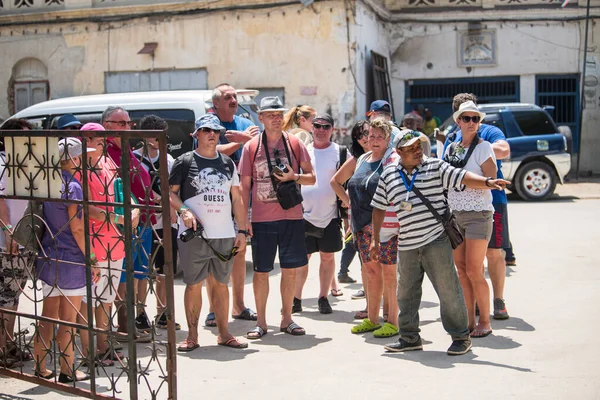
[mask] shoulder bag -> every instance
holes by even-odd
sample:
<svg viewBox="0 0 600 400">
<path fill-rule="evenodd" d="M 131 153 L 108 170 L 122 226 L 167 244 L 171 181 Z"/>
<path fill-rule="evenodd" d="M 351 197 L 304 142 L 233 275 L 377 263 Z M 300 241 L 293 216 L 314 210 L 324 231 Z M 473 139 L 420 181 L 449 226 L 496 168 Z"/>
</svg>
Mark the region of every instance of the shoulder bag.
<svg viewBox="0 0 600 400">
<path fill-rule="evenodd" d="M 463 236 L 459 229 L 454 215 L 448 206 L 446 206 L 443 216 L 441 216 L 433 206 L 429 200 L 425 198 L 423 194 L 415 187 L 412 188 L 413 192 L 420 198 L 422 202 L 429 210 L 432 213 L 436 220 L 442 224 L 447 235 L 451 243 L 452 248 L 456 249 L 464 240 Z"/>
</svg>

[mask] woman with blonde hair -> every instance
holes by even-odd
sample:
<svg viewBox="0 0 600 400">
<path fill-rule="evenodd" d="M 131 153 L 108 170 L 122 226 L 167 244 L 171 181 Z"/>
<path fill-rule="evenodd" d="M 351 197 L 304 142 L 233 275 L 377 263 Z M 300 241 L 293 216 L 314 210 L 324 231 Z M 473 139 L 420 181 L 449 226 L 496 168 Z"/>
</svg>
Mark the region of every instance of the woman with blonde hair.
<svg viewBox="0 0 600 400">
<path fill-rule="evenodd" d="M 312 121 L 316 115 L 316 111 L 313 107 L 306 105 L 299 105 L 292 108 L 284 115 L 284 121 L 283 130 L 288 132 L 291 134 L 296 136 L 306 145 L 312 142 L 312 136 L 310 132 L 312 131 Z"/>
<path fill-rule="evenodd" d="M 372 234 L 372 209 L 371 202 L 377 188 L 379 177 L 386 166 L 398 163 L 398 153 L 388 148 L 392 129 L 391 125 L 382 118 L 377 118 L 370 122 L 369 132 L 367 137 L 369 150 L 357 159 L 354 166 L 349 163 L 345 163 L 331 180 L 331 185 L 345 207 L 350 207 L 351 226 L 356 246 L 359 252 L 363 267 L 367 273 L 367 280 L 363 283 L 366 289 L 367 301 L 367 316 L 360 324 L 353 327 L 350 332 L 357 334 L 373 331 L 375 337 L 381 338 L 394 336 L 398 334 L 398 308 L 396 298 L 396 292 L 397 282 L 396 277 L 397 249 L 398 245 L 397 228 L 382 234 L 379 259 L 373 259 L 370 254 L 370 245 Z M 388 309 L 388 321 L 382 326 L 379 322 L 380 304 L 385 291 L 387 297 Z M 342 186 L 348 180 L 347 194 Z"/>
</svg>

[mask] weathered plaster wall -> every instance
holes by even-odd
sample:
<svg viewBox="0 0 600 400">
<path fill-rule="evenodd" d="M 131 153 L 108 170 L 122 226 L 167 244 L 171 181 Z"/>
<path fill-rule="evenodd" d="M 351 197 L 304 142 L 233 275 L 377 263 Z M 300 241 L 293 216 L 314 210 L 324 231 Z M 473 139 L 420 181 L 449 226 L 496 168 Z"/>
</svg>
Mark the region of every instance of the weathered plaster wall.
<svg viewBox="0 0 600 400">
<path fill-rule="evenodd" d="M 505 23 L 485 23 L 484 28 L 497 30 L 497 66 L 489 67 L 475 67 L 467 68 L 458 66 L 458 38 L 457 31 L 466 30 L 469 26 L 465 23 L 433 24 L 395 24 L 390 26 L 390 33 L 392 48 L 392 79 L 397 93 L 404 92 L 404 84 L 407 80 L 416 79 L 460 78 L 493 76 L 577 73 L 580 69 L 580 59 L 578 48 L 580 41 L 579 24 L 575 22 L 567 23 L 550 22 L 545 24 Z M 522 101 L 531 100 L 534 95 L 524 90 L 535 90 L 535 85 L 531 86 L 527 80 L 521 92 Z M 404 95 L 395 97 L 396 107 L 404 108 Z"/>
<path fill-rule="evenodd" d="M 381 23 L 371 9 L 362 2 L 356 2 L 356 22 L 355 26 L 356 48 L 356 73 L 357 77 L 356 94 L 356 119 L 364 119 L 373 96 L 370 86 L 372 84 L 371 57 L 371 50 L 388 58 L 388 66 L 391 66 L 389 36 L 385 25 Z"/>
<path fill-rule="evenodd" d="M 469 78 L 515 75 L 520 76 L 519 94 L 522 102 L 535 103 L 535 76 L 542 74 L 582 74 L 583 52 L 584 21 L 572 21 L 570 22 L 513 22 L 507 23 L 493 22 L 485 23 L 483 28 L 497 30 L 497 41 L 498 61 L 496 66 L 464 68 L 458 66 L 458 39 L 457 32 L 468 28 L 467 23 L 428 23 L 424 24 L 410 23 L 388 24 L 392 57 L 392 86 L 396 115 L 402 115 L 397 110 L 404 110 L 405 100 L 405 83 L 412 79 Z M 600 132 L 597 128 L 600 123 L 600 73 L 598 50 L 600 35 L 591 23 L 588 48 L 594 60 L 588 64 L 597 66 L 586 74 L 588 83 L 586 90 L 589 99 L 583 114 L 581 171 L 586 172 L 600 173 L 600 159 L 594 156 L 600 151 Z"/>
<path fill-rule="evenodd" d="M 0 60 L 0 116 L 9 114 L 7 98 L 8 84 L 12 66 L 24 57 L 37 57 L 48 67 L 52 98 L 104 92 L 104 72 L 109 71 L 144 71 L 153 69 L 170 69 L 207 68 L 209 87 L 226 81 L 239 88 L 264 87 L 285 87 L 286 105 L 309 104 L 321 111 L 329 111 L 343 125 L 354 108 L 354 84 L 347 67 L 348 61 L 345 10 L 342 2 L 325 2 L 306 8 L 300 4 L 286 7 L 238 12 L 217 12 L 188 16 L 144 18 L 126 22 L 40 25 L 33 28 L 10 27 L 0 28 L 0 49 L 3 55 Z M 137 54 L 145 42 L 158 42 L 153 65 L 150 56 Z"/>
</svg>

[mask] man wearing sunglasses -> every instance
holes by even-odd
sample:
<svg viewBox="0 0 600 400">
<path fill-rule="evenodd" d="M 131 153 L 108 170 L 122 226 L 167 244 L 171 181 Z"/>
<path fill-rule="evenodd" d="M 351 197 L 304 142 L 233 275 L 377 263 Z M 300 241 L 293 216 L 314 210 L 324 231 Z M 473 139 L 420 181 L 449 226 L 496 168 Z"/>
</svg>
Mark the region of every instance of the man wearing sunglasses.
<svg viewBox="0 0 600 400">
<path fill-rule="evenodd" d="M 283 114 L 286 110 L 278 97 L 266 97 L 261 100 L 259 118 L 265 128 L 263 133 L 256 136 L 244 146 L 240 166 L 244 204 L 248 204 L 252 195 L 252 251 L 254 270 L 253 285 L 257 310 L 257 326 L 247 334 L 247 339 L 260 339 L 267 333 L 266 308 L 269 290 L 269 274 L 274 268 L 275 255 L 278 251 L 281 270 L 281 286 L 282 308 L 280 330 L 291 335 L 304 335 L 306 331 L 292 320 L 292 309 L 297 269 L 308 263 L 305 241 L 305 232 L 302 213 L 302 207 L 300 203 L 288 209 L 283 208 L 277 196 L 276 188 L 285 187 L 295 189 L 293 182 L 302 185 L 314 185 L 315 177 L 308 153 L 303 143 L 297 137 L 283 133 Z"/>
<path fill-rule="evenodd" d="M 400 226 L 398 241 L 399 276 L 397 296 L 400 310 L 399 323 L 400 340 L 385 346 L 386 351 L 395 352 L 422 350 L 418 315 L 422 292 L 422 282 L 426 272 L 435 289 L 441 306 L 441 317 L 444 328 L 454 341 L 447 351 L 448 356 L 466 354 L 471 348 L 466 306 L 454 263 L 451 243 L 443 225 L 429 208 L 427 202 L 440 216 L 445 214 L 446 205 L 443 189 L 462 189 L 466 187 L 478 189 L 501 189 L 511 182 L 493 177 L 482 177 L 462 169 L 455 168 L 438 158 L 423 157 L 422 143 L 430 141 L 425 135 L 417 131 L 403 130 L 395 148 L 400 157 L 400 164 L 387 166 L 381 175 L 376 193 L 372 200 L 373 212 L 373 232 L 371 246 L 371 256 L 379 257 L 380 232 L 388 205 L 393 204 Z"/>
<path fill-rule="evenodd" d="M 488 263 L 488 271 L 492 284 L 494 303 L 494 319 L 501 320 L 509 318 L 504 298 L 504 290 L 506 274 L 506 261 L 501 249 L 512 249 L 509 233 L 507 202 L 507 197 L 504 190 L 492 190 L 492 204 L 494 208 L 492 237 L 489 242 L 486 256 Z M 496 158 L 497 170 L 497 178 L 504 178 L 501 170 L 502 160 L 510 156 L 510 147 L 503 132 L 498 127 L 487 124 L 481 124 L 477 135 L 485 141 L 490 142 Z M 459 93 L 453 99 L 453 112 L 457 111 L 462 104 L 468 101 L 477 102 L 476 95 L 469 93 Z M 447 146 L 454 142 L 461 142 L 463 133 L 459 129 L 446 139 L 444 147 L 444 155 Z"/>
<path fill-rule="evenodd" d="M 146 196 L 146 189 L 152 186 L 149 173 L 141 164 L 132 151 L 128 143 L 123 143 L 121 137 L 117 134 L 114 136 L 106 139 L 106 151 L 108 155 L 117 166 L 121 167 L 122 157 L 129 155 L 130 181 L 131 193 L 137 204 L 155 205 L 154 193 L 149 189 L 149 196 Z M 140 211 L 139 240 L 133 239 L 132 249 L 133 255 L 134 289 L 137 296 L 138 290 L 138 282 L 143 279 L 147 279 L 148 273 L 148 257 L 151 253 L 152 245 L 152 225 L 157 222 L 153 211 Z M 102 113 L 101 123 L 107 131 L 128 131 L 135 125 L 130 119 L 128 112 L 121 107 L 115 106 L 110 106 Z M 140 340 L 149 341 L 150 337 L 145 331 L 149 328 L 150 324 L 146 317 L 144 321 L 136 319 L 136 335 Z M 119 332 L 127 333 L 127 308 L 121 303 L 118 307 L 118 316 Z M 126 273 L 122 273 L 118 291 L 119 299 L 124 300 L 126 295 Z M 123 268 L 125 272 L 128 268 L 125 261 Z"/>
<path fill-rule="evenodd" d="M 220 135 L 217 151 L 229 156 L 238 165 L 241 157 L 243 145 L 260 132 L 258 128 L 251 120 L 236 115 L 239 108 L 236 89 L 226 82 L 215 87 L 212 94 L 213 108 L 222 125 L 226 130 L 225 134 Z M 244 289 L 246 273 L 246 249 L 241 249 L 236 255 L 231 276 L 232 296 L 232 315 L 233 319 L 256 320 L 256 313 L 244 304 Z M 214 324 L 214 319 L 207 318 L 207 326 Z"/>
<path fill-rule="evenodd" d="M 229 293 L 228 284 L 233 267 L 235 253 L 239 250 L 244 250 L 248 233 L 246 229 L 247 216 L 241 193 L 239 176 L 234 163 L 229 157 L 216 151 L 220 134 L 225 129 L 215 114 L 205 114 L 195 122 L 196 129 L 193 134 L 197 139 L 198 146 L 194 151 L 183 154 L 175 160 L 169 178 L 171 206 L 180 213 L 179 238 L 178 244 L 183 274 L 183 280 L 186 285 L 184 301 L 188 330 L 187 339 L 178 346 L 178 351 L 187 352 L 198 349 L 198 324 L 202 303 L 202 285 L 205 279 L 208 283 L 209 300 L 214 312 L 218 331 L 217 344 L 238 349 L 247 347 L 247 343 L 239 341 L 228 332 Z M 236 235 L 231 215 L 232 211 L 239 230 Z"/>
<path fill-rule="evenodd" d="M 320 284 L 320 290 L 318 298 L 318 309 L 321 314 L 332 314 L 332 308 L 327 298 L 331 284 L 335 274 L 335 253 L 342 249 L 341 221 L 338 214 L 337 197 L 329 182 L 340 166 L 340 145 L 331 142 L 334 124 L 333 118 L 327 114 L 318 114 L 313 120 L 312 136 L 314 140 L 307 147 L 316 176 L 317 181 L 315 185 L 309 186 L 302 186 L 303 205 L 303 214 L 306 230 L 306 244 L 308 256 L 318 252 L 320 256 L 320 268 L 319 272 Z M 301 311 L 302 290 L 308 276 L 308 264 L 296 271 L 296 287 L 294 299 L 294 311 Z M 342 292 L 332 290 L 332 295 L 337 296 Z M 342 151 L 347 151 L 344 147 Z"/>
</svg>

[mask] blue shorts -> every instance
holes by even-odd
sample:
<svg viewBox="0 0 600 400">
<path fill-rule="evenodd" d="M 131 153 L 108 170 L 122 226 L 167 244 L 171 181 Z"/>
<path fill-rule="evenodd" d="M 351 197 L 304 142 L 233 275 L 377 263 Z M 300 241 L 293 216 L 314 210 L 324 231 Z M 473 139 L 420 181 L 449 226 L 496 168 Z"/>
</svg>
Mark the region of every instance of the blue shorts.
<svg viewBox="0 0 600 400">
<path fill-rule="evenodd" d="M 305 241 L 305 233 L 304 222 L 301 218 L 300 220 L 285 220 L 270 222 L 262 222 L 252 223 L 253 234 L 251 240 L 254 271 L 267 273 L 273 270 L 277 250 L 279 250 L 279 263 L 281 268 L 297 268 L 308 264 L 308 259 Z"/>
<path fill-rule="evenodd" d="M 148 264 L 148 258 L 152 253 L 152 246 L 153 230 L 150 226 L 139 229 L 138 238 L 134 238 L 132 249 L 133 269 L 135 272 L 134 277 L 139 280 L 147 278 L 149 273 Z M 126 273 L 128 269 L 127 258 L 125 258 L 123 265 L 123 272 L 121 275 L 120 283 L 126 283 Z"/>
</svg>

